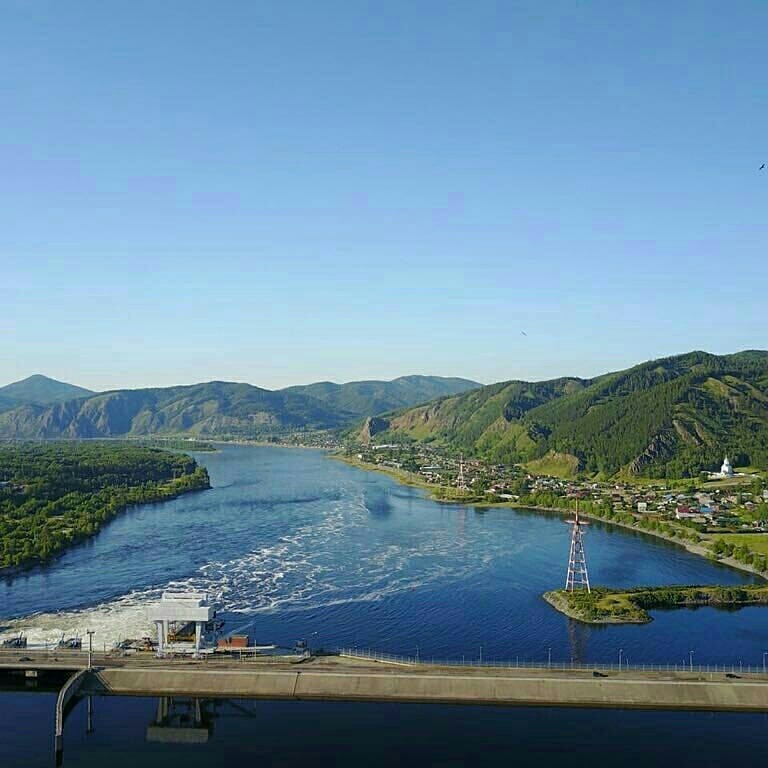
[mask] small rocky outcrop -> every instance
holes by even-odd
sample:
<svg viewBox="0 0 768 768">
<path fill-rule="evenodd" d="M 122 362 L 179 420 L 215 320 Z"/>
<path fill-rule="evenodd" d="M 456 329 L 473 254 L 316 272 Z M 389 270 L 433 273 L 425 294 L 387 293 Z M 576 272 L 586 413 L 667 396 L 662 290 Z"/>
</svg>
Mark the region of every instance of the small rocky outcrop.
<svg viewBox="0 0 768 768">
<path fill-rule="evenodd" d="M 640 475 L 646 467 L 661 460 L 667 459 L 673 454 L 675 446 L 675 437 L 671 434 L 666 432 L 662 432 L 655 435 L 651 440 L 643 452 L 639 455 L 629 464 L 628 469 L 629 473 L 633 475 Z"/>
<path fill-rule="evenodd" d="M 390 423 L 386 418 L 380 417 L 368 417 L 365 421 L 361 430 L 360 435 L 361 441 L 368 444 L 374 436 L 389 429 Z"/>
</svg>

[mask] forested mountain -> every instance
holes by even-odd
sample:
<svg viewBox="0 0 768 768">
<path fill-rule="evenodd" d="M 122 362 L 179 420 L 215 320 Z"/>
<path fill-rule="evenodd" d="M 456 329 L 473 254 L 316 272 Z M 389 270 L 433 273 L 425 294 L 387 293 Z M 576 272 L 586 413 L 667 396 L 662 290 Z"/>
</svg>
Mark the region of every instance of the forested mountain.
<svg viewBox="0 0 768 768">
<path fill-rule="evenodd" d="M 36 374 L 0 388 L 0 410 L 7 410 L 22 405 L 46 405 L 71 399 L 86 397 L 94 394 L 92 391 L 38 374 Z"/>
<path fill-rule="evenodd" d="M 98 394 L 84 400 L 73 400 L 47 407 L 25 406 L 0 414 L 0 436 L 49 438 L 56 437 L 109 437 L 126 435 L 179 434 L 210 436 L 254 437 L 265 432 L 304 427 L 318 429 L 337 427 L 345 422 L 345 418 L 320 401 L 305 396 L 266 390 L 246 384 L 211 382 L 202 384 L 158 389 L 123 390 Z"/>
<path fill-rule="evenodd" d="M 167 434 L 181 434 L 209 437 L 257 438 L 285 431 L 305 429 L 331 429 L 349 425 L 362 416 L 392 407 L 391 403 L 410 405 L 440 394 L 465 389 L 473 383 L 462 380 L 431 377 L 407 377 L 393 382 L 360 382 L 349 385 L 322 384 L 271 391 L 247 384 L 216 382 L 166 388 L 112 391 L 50 405 L 28 404 L 0 413 L 0 438 L 83 438 Z"/>
<path fill-rule="evenodd" d="M 555 470 L 563 473 L 579 471 L 608 478 L 618 473 L 662 477 L 695 476 L 701 469 L 718 467 L 726 451 L 737 464 L 768 466 L 768 351 L 749 351 L 723 357 L 697 352 L 644 363 L 624 371 L 607 374 L 591 380 L 565 379 L 536 383 L 514 381 L 497 384 L 376 419 L 363 428 L 364 439 L 373 434 L 376 440 L 411 439 L 430 441 L 497 461 L 528 463 L 535 468 Z"/>
<path fill-rule="evenodd" d="M 307 395 L 327 403 L 340 412 L 353 413 L 360 416 L 373 415 L 430 401 L 442 396 L 459 394 L 482 386 L 476 382 L 465 379 L 412 375 L 398 378 L 391 381 L 361 381 L 338 384 L 330 382 L 321 382 L 303 386 L 293 386 L 281 391 Z"/>
</svg>

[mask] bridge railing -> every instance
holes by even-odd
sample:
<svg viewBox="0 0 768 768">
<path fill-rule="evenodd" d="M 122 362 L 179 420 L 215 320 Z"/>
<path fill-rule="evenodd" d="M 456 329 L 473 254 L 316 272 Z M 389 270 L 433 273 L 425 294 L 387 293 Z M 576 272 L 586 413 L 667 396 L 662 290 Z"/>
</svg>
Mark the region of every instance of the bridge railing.
<svg viewBox="0 0 768 768">
<path fill-rule="evenodd" d="M 399 655 L 386 653 L 370 649 L 348 648 L 339 648 L 338 652 L 340 656 L 397 665 L 411 666 L 424 664 L 445 667 L 485 667 L 491 669 L 550 669 L 556 671 L 614 672 L 628 671 L 637 672 L 647 671 L 660 672 L 689 672 L 701 674 L 719 673 L 729 675 L 768 675 L 768 668 L 763 665 L 751 665 L 740 662 L 729 664 L 701 664 L 679 663 L 658 664 L 648 663 L 640 664 L 620 663 L 594 663 L 551 661 L 547 660 L 540 661 L 522 660 L 518 658 L 513 661 L 481 659 L 477 656 L 464 656 L 459 659 L 442 659 L 438 657 L 421 655 Z"/>
<path fill-rule="evenodd" d="M 51 649 L 29 648 L 20 647 L 22 648 L 0 648 L 0 659 L 8 661 L 29 658 L 40 660 L 85 659 L 87 662 L 88 654 L 88 650 L 62 649 L 49 648 Z M 98 657 L 102 658 L 106 655 L 101 652 L 94 652 L 92 656 L 95 660 Z"/>
<path fill-rule="evenodd" d="M 482 667 L 492 669 L 550 669 L 556 671 L 615 672 L 627 671 L 636 672 L 687 672 L 700 674 L 751 675 L 768 675 L 768 668 L 762 664 L 755 665 L 738 662 L 729 664 L 647 663 L 604 663 L 565 662 L 547 659 L 534 661 L 517 658 L 513 660 L 493 660 L 471 655 L 448 659 L 427 655 L 404 655 L 392 654 L 371 649 L 349 648 L 341 648 L 324 653 L 363 660 L 403 666 L 430 665 L 445 667 Z M 85 667 L 88 661 L 88 650 L 50 649 L 0 648 L 0 664 L 17 664 L 28 660 L 30 664 L 70 662 L 74 665 Z M 117 651 L 104 653 L 93 651 L 92 661 L 95 666 L 104 663 L 151 663 L 153 656 L 126 654 Z M 232 657 L 205 656 L 204 661 L 210 664 L 232 661 Z M 192 660 L 186 655 L 175 659 L 164 658 L 163 663 L 189 664 Z M 260 664 L 268 661 L 281 662 L 280 657 L 256 656 Z M 236 657 L 245 664 L 251 661 L 250 657 Z"/>
</svg>

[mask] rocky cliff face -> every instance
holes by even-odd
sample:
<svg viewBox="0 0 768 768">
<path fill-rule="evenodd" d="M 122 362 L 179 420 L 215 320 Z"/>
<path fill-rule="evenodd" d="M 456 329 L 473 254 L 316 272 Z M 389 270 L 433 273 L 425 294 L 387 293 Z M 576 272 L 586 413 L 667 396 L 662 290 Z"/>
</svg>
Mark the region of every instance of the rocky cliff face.
<svg viewBox="0 0 768 768">
<path fill-rule="evenodd" d="M 374 436 L 383 432 L 389 429 L 390 423 L 386 418 L 380 417 L 369 417 L 365 420 L 360 432 L 360 441 L 366 444 L 369 444 Z"/>
<path fill-rule="evenodd" d="M 632 475 L 642 475 L 647 468 L 653 465 L 661 464 L 673 455 L 675 449 L 676 443 L 674 436 L 669 433 L 665 432 L 653 436 L 648 445 L 643 452 L 629 463 L 628 468 L 628 473 Z"/>
</svg>

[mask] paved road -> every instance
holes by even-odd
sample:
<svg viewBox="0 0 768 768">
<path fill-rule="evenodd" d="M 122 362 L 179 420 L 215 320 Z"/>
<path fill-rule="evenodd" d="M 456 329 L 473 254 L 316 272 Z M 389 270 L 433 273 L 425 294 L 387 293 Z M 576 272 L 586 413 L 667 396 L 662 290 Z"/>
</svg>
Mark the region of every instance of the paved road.
<svg viewBox="0 0 768 768">
<path fill-rule="evenodd" d="M 750 673 L 735 677 L 722 672 L 617 670 L 605 672 L 551 668 L 452 667 L 423 664 L 388 664 L 359 659 L 332 656 L 307 659 L 292 657 L 260 657 L 243 661 L 213 657 L 204 660 L 180 659 L 158 659 L 148 653 L 114 657 L 93 654 L 94 670 L 82 687 L 85 692 L 124 695 L 188 695 L 204 697 L 238 697 L 440 702 L 515 705 L 625 707 L 768 711 L 768 675 Z M 67 652 L 30 653 L 4 651 L 0 653 L 0 670 L 75 670 L 87 667 L 87 653 Z"/>
</svg>

